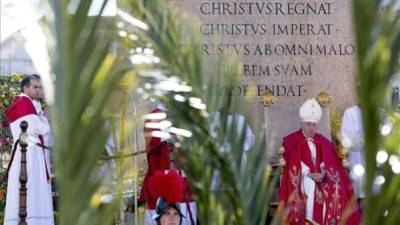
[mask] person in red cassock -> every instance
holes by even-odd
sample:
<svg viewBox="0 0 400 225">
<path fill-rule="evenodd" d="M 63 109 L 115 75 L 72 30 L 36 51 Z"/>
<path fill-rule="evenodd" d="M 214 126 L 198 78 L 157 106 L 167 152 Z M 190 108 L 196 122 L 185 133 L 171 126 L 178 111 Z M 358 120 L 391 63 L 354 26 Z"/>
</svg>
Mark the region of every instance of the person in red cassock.
<svg viewBox="0 0 400 225">
<path fill-rule="evenodd" d="M 147 158 L 148 168 L 143 183 L 139 199 L 140 202 L 146 202 L 147 208 L 145 215 L 145 225 L 155 225 L 154 221 L 152 218 L 156 211 L 157 196 L 154 195 L 150 187 L 150 178 L 157 172 L 161 172 L 169 170 L 171 167 L 173 149 L 164 137 L 162 139 L 163 133 L 168 135 L 168 130 L 161 130 L 151 125 L 153 125 L 161 122 L 166 116 L 166 110 L 161 104 L 148 114 L 150 118 L 145 121 L 145 126 L 144 130 L 146 141 Z M 179 171 L 185 182 L 183 193 L 184 199 L 179 203 L 181 206 L 181 210 L 182 214 L 186 215 L 182 221 L 182 225 L 195 225 L 197 220 L 196 205 L 192 197 L 191 187 L 185 178 L 185 175 L 183 171 Z M 157 134 L 152 134 L 152 132 L 160 132 Z M 178 159 L 183 156 L 179 155 Z M 176 151 L 175 154 L 179 154 Z"/>
<path fill-rule="evenodd" d="M 44 148 L 35 145 L 35 143 L 42 143 L 43 137 L 52 133 L 48 123 L 41 121 L 32 101 L 33 99 L 38 98 L 40 91 L 40 79 L 31 75 L 24 78 L 21 83 L 21 88 L 22 92 L 6 110 L 5 113 L 10 123 L 15 148 L 14 148 L 7 172 L 8 176 L 8 181 L 5 212 L 4 225 L 17 225 L 19 222 L 19 191 L 20 185 L 19 181 L 20 163 L 21 154 L 20 147 L 16 142 L 19 138 L 21 132 L 20 123 L 24 121 L 28 122 L 27 132 L 29 136 L 29 139 L 34 141 L 28 143 L 26 155 L 27 161 L 27 210 L 26 222 L 30 225 L 53 225 L 54 223 L 51 186 L 50 177 L 49 162 Z"/>
<path fill-rule="evenodd" d="M 285 223 L 293 225 L 313 224 L 328 225 L 337 225 L 343 220 L 348 225 L 355 225 L 360 224 L 360 213 L 352 188 L 348 174 L 343 167 L 333 144 L 326 138 L 316 132 L 318 123 L 322 114 L 322 110 L 318 102 L 314 99 L 308 99 L 300 108 L 299 112 L 301 119 L 301 129 L 286 136 L 283 141 L 283 146 L 285 150 L 284 157 L 286 163 L 281 180 L 279 192 L 280 203 L 285 209 Z"/>
</svg>

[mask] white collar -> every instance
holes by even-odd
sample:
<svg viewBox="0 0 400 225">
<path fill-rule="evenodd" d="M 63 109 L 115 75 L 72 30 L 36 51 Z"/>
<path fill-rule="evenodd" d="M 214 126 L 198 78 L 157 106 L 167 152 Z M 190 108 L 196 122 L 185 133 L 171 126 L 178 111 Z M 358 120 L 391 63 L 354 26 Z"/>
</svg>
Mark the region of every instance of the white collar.
<svg viewBox="0 0 400 225">
<path fill-rule="evenodd" d="M 23 96 L 28 97 L 32 102 L 32 98 L 26 94 L 24 93 L 20 93 L 19 96 L 21 97 Z"/>
</svg>

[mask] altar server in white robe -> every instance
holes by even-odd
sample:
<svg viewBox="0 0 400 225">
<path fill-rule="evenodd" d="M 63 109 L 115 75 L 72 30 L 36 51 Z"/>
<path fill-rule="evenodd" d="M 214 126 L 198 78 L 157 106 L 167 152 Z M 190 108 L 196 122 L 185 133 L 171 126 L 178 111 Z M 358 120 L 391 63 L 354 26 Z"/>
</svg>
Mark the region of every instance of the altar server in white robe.
<svg viewBox="0 0 400 225">
<path fill-rule="evenodd" d="M 21 83 L 21 87 L 22 93 L 15 99 L 13 103 L 5 112 L 8 118 L 14 141 L 18 140 L 21 132 L 20 125 L 22 121 L 28 122 L 28 127 L 27 132 L 29 136 L 29 140 L 26 154 L 27 158 L 27 174 L 28 178 L 27 185 L 27 214 L 26 221 L 28 225 L 54 225 L 51 184 L 49 165 L 44 149 L 34 144 L 45 136 L 50 134 L 50 128 L 48 123 L 44 123 L 39 117 L 37 112 L 33 104 L 32 99 L 38 98 L 40 90 L 40 80 L 33 76 L 26 76 Z M 17 225 L 19 221 L 19 191 L 20 185 L 19 181 L 20 165 L 20 158 L 21 156 L 20 147 L 18 146 L 12 158 L 12 162 L 9 168 L 4 225 Z"/>
<path fill-rule="evenodd" d="M 355 191 L 357 198 L 365 198 L 365 192 L 364 188 L 365 178 L 365 173 L 356 172 L 358 171 L 363 167 L 365 168 L 364 143 L 364 133 L 362 119 L 362 113 L 360 108 L 357 104 L 345 110 L 343 118 L 341 130 L 343 141 L 343 145 L 348 148 L 349 156 L 349 163 L 350 175 L 353 187 Z"/>
<path fill-rule="evenodd" d="M 244 135 L 243 151 L 241 160 L 240 165 L 245 166 L 247 158 L 248 153 L 255 141 L 255 136 L 252 130 L 248 124 L 245 117 L 238 113 L 234 113 L 226 116 L 226 130 L 229 131 L 233 128 L 231 127 L 235 125 L 237 138 Z M 212 117 L 210 131 L 211 137 L 217 137 L 217 131 L 221 125 L 221 112 L 216 112 Z M 220 177 L 219 175 L 219 171 L 215 170 L 213 173 L 211 184 L 211 190 L 215 191 L 219 189 L 218 187 L 221 183 Z M 231 144 L 228 141 L 224 142 L 220 151 L 226 154 L 230 153 L 232 148 Z"/>
<path fill-rule="evenodd" d="M 49 116 L 47 110 L 43 108 L 42 101 L 44 99 L 45 99 L 42 85 L 40 82 L 39 87 L 39 92 L 38 97 L 32 100 L 34 106 L 41 122 L 48 124 L 49 127 L 51 127 L 49 120 Z M 44 145 L 50 148 L 53 147 L 54 143 L 53 136 L 51 132 L 49 134 L 43 135 L 43 137 Z M 41 79 L 39 75 L 34 74 L 33 76 L 36 78 Z M 50 150 L 46 149 L 47 154 L 50 152 L 48 151 Z"/>
</svg>

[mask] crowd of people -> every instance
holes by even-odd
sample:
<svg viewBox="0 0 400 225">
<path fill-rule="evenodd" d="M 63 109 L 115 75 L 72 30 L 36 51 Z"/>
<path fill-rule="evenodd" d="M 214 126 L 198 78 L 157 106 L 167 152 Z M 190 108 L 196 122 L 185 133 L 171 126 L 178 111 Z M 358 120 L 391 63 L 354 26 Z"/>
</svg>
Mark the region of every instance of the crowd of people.
<svg viewBox="0 0 400 225">
<path fill-rule="evenodd" d="M 299 115 L 301 120 L 300 129 L 284 137 L 282 146 L 285 150 L 284 157 L 286 164 L 280 181 L 279 196 L 281 206 L 285 209 L 285 219 L 288 224 L 316 224 L 331 225 L 343 223 L 348 224 L 361 224 L 360 207 L 356 200 L 364 198 L 364 176 L 353 172 L 355 166 L 365 166 L 363 151 L 363 132 L 360 107 L 356 106 L 347 109 L 344 113 L 341 131 L 343 138 L 350 140 L 349 153 L 350 168 L 348 173 L 343 166 L 334 145 L 325 137 L 317 132 L 322 113 L 321 105 L 314 99 L 309 99 L 299 108 Z M 14 141 L 19 139 L 21 132 L 20 121 L 28 121 L 28 127 L 27 132 L 39 145 L 28 143 L 27 160 L 27 215 L 26 220 L 29 225 L 53 225 L 54 221 L 51 191 L 51 176 L 48 146 L 52 145 L 51 134 L 51 127 L 41 104 L 43 93 L 40 76 L 35 75 L 27 75 L 21 82 L 21 93 L 5 111 L 9 121 Z M 178 169 L 177 162 L 182 155 L 179 150 L 171 146 L 169 142 L 159 137 L 146 136 L 146 144 L 148 168 L 141 191 L 139 201 L 146 204 L 145 225 L 198 225 L 196 206 L 188 180 L 186 180 L 184 171 Z M 4 225 L 17 225 L 19 221 L 19 180 L 21 151 L 16 141 L 8 171 L 8 183 Z M 248 150 L 253 143 L 254 135 L 249 127 L 244 148 Z M 145 133 L 150 133 L 156 130 L 146 127 L 147 123 L 160 122 L 148 119 L 145 123 Z M 166 109 L 162 107 L 157 107 L 151 113 L 165 113 Z"/>
</svg>

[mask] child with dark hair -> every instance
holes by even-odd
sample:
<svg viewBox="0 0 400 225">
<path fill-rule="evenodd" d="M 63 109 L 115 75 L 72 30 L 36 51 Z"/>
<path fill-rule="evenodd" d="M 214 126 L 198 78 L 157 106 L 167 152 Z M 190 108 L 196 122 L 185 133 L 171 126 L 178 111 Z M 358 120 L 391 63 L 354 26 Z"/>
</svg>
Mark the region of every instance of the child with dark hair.
<svg viewBox="0 0 400 225">
<path fill-rule="evenodd" d="M 171 204 L 167 202 L 162 198 L 158 198 L 157 202 L 156 213 L 153 217 L 157 224 L 158 225 L 181 225 L 183 217 L 184 217 L 180 210 L 180 208 L 178 204 Z"/>
<path fill-rule="evenodd" d="M 182 202 L 184 198 L 183 193 L 185 182 L 182 176 L 175 170 L 167 170 L 163 171 L 157 171 L 151 178 L 149 182 L 151 191 L 157 198 L 156 211 L 152 218 L 156 223 L 158 225 L 181 225 L 184 217 L 179 206 L 179 202 Z"/>
</svg>

